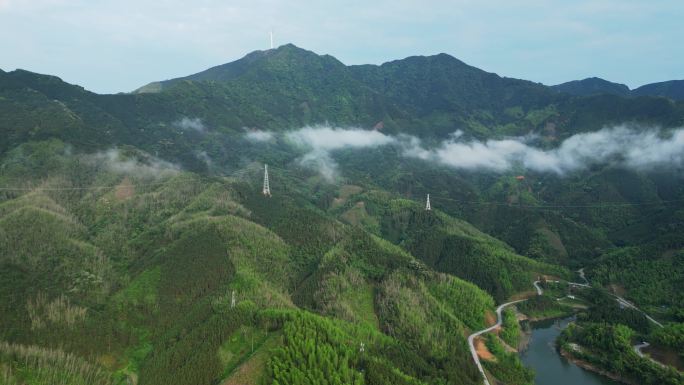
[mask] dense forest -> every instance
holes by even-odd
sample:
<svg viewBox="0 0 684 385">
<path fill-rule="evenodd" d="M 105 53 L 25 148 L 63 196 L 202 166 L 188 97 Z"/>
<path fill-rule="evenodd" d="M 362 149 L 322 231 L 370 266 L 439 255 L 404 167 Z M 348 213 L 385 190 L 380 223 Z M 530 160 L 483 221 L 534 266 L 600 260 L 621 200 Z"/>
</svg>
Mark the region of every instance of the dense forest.
<svg viewBox="0 0 684 385">
<path fill-rule="evenodd" d="M 494 323 L 496 306 L 512 298 L 531 298 L 516 309 L 534 319 L 577 313 L 577 321 L 560 338 L 562 350 L 645 384 L 681 384 L 681 375 L 638 356 L 631 347 L 639 338 L 684 357 L 682 330 L 684 319 L 684 182 L 680 169 L 629 169 L 613 160 L 562 173 L 526 169 L 520 162 L 502 170 L 450 167 L 429 157 L 459 140 L 472 148 L 522 137 L 545 154 L 555 154 L 567 139 L 619 124 L 661 126 L 658 140 L 669 140 L 684 123 L 684 102 L 661 97 L 596 94 L 578 97 L 534 83 L 484 72 L 447 55 L 409 58 L 377 66 L 346 66 L 335 59 L 287 45 L 274 50 L 255 52 L 240 60 L 189 77 L 151 84 L 129 94 L 98 95 L 54 77 L 20 70 L 0 74 L 0 384 L 374 384 L 481 384 L 482 377 L 470 355 L 467 336 Z M 489 378 L 508 384 L 533 384 L 535 373 L 522 365 L 515 350 L 521 334 L 515 311 L 504 310 L 502 328 L 481 338 L 482 348 L 492 356 L 482 361 Z M 302 145 L 308 129 L 328 127 L 340 137 Z M 579 279 L 573 272 L 582 267 L 595 290 L 575 290 L 562 282 Z M 614 294 L 632 301 L 666 326 L 657 328 L 639 311 L 617 305 Z M 388 144 L 355 147 L 358 131 Z M 269 164 L 271 196 L 263 195 L 264 165 Z M 541 278 L 545 294 L 535 298 L 532 283 Z M 352 144 L 326 148 L 342 138 Z M 432 209 L 426 210 L 426 194 L 431 194 Z M 566 299 L 575 294 L 581 306 Z"/>
<path fill-rule="evenodd" d="M 119 161 L 131 163 L 135 173 L 120 173 L 101 159 L 91 159 L 89 155 L 72 155 L 66 145 L 52 140 L 20 147 L 10 157 L 23 156 L 28 162 L 6 162 L 4 179 L 17 183 L 26 166 L 39 176 L 43 167 L 50 168 L 49 178 L 35 181 L 38 186 L 63 186 L 58 189 L 32 188 L 30 192 L 8 192 L 0 205 L 3 255 L 2 284 L 2 339 L 45 356 L 30 367 L 22 363 L 17 345 L 7 345 L 7 383 L 19 383 L 48 370 L 40 364 L 64 356 L 65 373 L 84 384 L 109 371 L 112 384 L 136 379 L 142 383 L 214 383 L 246 365 L 258 365 L 254 378 L 280 383 L 319 382 L 321 378 L 332 383 L 439 383 L 443 381 L 478 384 L 479 375 L 467 353 L 466 332 L 486 326 L 485 315 L 493 310 L 493 297 L 475 285 L 455 276 L 436 271 L 404 249 L 359 227 L 342 222 L 304 198 L 308 187 L 299 178 L 273 179 L 291 189 L 288 194 L 265 199 L 258 191 L 258 185 L 243 178 L 203 177 L 169 168 L 158 174 L 144 174 L 149 159 L 119 154 Z M 559 268 L 541 265 L 506 250 L 512 261 L 552 272 Z M 471 227 L 472 239 L 498 244 Z M 313 366 L 310 371 L 301 368 L 301 359 Z M 75 356 L 97 364 L 92 369 Z M 30 344 L 42 343 L 44 351 Z M 521 268 L 508 274 L 520 274 Z"/>
</svg>

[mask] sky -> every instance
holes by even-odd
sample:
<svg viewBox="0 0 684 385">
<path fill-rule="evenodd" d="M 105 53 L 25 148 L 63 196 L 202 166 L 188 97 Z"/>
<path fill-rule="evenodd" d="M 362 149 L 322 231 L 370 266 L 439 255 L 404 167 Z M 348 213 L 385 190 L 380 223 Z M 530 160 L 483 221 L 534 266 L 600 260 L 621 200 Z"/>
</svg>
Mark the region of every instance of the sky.
<svg viewBox="0 0 684 385">
<path fill-rule="evenodd" d="M 100 93 L 128 92 L 150 82 L 184 76 L 240 58 L 251 51 L 269 48 L 269 31 L 273 30 L 276 46 L 288 43 L 322 54 L 331 54 L 346 64 L 377 64 L 414 55 L 449 54 L 471 65 L 504 76 L 526 79 L 550 85 L 595 76 L 636 87 L 653 82 L 684 78 L 684 21 L 684 1 L 678 0 L 402 0 L 348 1 L 204 0 L 187 1 L 173 0 L 0 0 L 0 70 L 9 71 L 18 68 L 59 76 L 64 80 Z"/>
</svg>

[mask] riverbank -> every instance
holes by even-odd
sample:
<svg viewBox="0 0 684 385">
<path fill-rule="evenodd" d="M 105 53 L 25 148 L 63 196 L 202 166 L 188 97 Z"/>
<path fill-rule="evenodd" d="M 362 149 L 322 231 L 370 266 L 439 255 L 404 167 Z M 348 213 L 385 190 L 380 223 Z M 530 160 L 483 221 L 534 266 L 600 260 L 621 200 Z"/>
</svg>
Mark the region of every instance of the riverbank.
<svg viewBox="0 0 684 385">
<path fill-rule="evenodd" d="M 570 318 L 574 319 L 575 311 L 571 311 L 564 314 L 559 314 L 546 316 L 530 317 L 525 314 L 518 311 L 518 318 L 520 326 L 520 331 L 521 331 L 517 346 L 518 353 L 520 353 L 526 350 L 529 345 L 532 336 L 532 332 L 535 324 L 544 322 L 561 321 Z"/>
<path fill-rule="evenodd" d="M 566 312 L 559 312 L 546 315 L 539 315 L 531 317 L 523 313 L 519 313 L 525 316 L 520 320 L 525 321 L 530 323 L 534 323 L 539 322 L 548 321 L 570 317 L 571 317 L 577 313 L 577 311 L 573 309 Z"/>
<path fill-rule="evenodd" d="M 569 323 L 573 321 L 574 317 L 548 320 L 542 322 L 528 323 L 526 330 L 527 346 L 519 352 L 521 360 L 525 366 L 535 371 L 535 385 L 621 385 L 621 383 L 572 363 L 561 355 L 556 347 L 555 341 Z"/>
<path fill-rule="evenodd" d="M 558 348 L 560 355 L 564 357 L 567 361 L 581 368 L 598 374 L 609 378 L 616 381 L 629 385 L 639 385 L 638 383 L 624 377 L 618 374 L 607 371 L 596 366 L 590 363 L 575 356 L 570 352 L 562 348 Z"/>
<path fill-rule="evenodd" d="M 564 312 L 551 313 L 547 315 L 540 315 L 533 317 L 531 317 L 521 312 L 517 308 L 517 313 L 521 331 L 517 346 L 518 352 L 523 352 L 529 345 L 534 325 L 541 322 L 549 322 L 557 320 L 562 320 L 573 317 L 573 320 L 576 313 L 577 313 L 577 309 L 572 308 Z"/>
<path fill-rule="evenodd" d="M 522 361 L 537 373 L 538 377 L 537 385 L 546 385 L 552 383 L 556 385 L 590 385 L 619 384 L 638 385 L 637 380 L 653 384 L 664 383 L 676 376 L 652 365 L 648 365 L 640 360 L 638 362 L 628 361 L 630 367 L 623 372 L 620 365 L 613 365 L 613 362 L 602 362 L 600 353 L 595 356 L 586 354 L 580 346 L 564 345 L 567 350 L 558 349 L 556 339 L 561 335 L 561 331 L 574 319 L 571 315 L 582 309 L 586 309 L 590 305 L 585 297 L 578 297 L 578 293 L 572 292 L 564 297 L 559 297 L 564 293 L 557 293 L 550 289 L 551 296 L 539 295 L 518 306 L 518 310 L 530 315 L 519 315 L 517 319 L 526 320 L 518 347 Z M 613 301 L 622 309 L 626 308 L 637 311 L 645 316 L 647 321 L 661 328 L 659 323 L 620 297 L 612 295 L 601 299 L 608 305 L 617 308 Z M 610 339 L 615 330 L 609 328 L 598 330 Z M 585 284 L 567 283 L 574 287 L 590 287 Z M 592 348 L 592 339 L 588 341 L 588 347 Z M 572 342 L 571 338 L 565 342 Z M 617 372 L 610 372 L 611 368 Z"/>
</svg>

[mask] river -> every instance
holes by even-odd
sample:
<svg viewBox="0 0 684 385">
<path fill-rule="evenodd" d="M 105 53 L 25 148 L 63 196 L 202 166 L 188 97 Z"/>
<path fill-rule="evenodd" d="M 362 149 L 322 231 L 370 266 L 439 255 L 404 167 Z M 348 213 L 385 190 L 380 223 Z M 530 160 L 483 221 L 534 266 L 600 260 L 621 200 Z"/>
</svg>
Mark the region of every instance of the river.
<svg viewBox="0 0 684 385">
<path fill-rule="evenodd" d="M 559 354 L 555 348 L 555 341 L 561 331 L 573 318 L 569 317 L 564 319 L 543 321 L 531 323 L 531 334 L 529 346 L 519 355 L 525 366 L 532 368 L 536 372 L 535 385 L 619 385 L 620 383 L 581 368 L 571 363 Z"/>
</svg>

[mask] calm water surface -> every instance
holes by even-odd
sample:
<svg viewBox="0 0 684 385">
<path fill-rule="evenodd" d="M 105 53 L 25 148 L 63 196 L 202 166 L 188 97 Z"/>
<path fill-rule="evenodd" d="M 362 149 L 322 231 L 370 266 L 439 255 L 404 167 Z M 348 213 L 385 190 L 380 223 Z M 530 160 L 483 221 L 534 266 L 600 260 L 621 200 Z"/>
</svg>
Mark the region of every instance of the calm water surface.
<svg viewBox="0 0 684 385">
<path fill-rule="evenodd" d="M 569 362 L 556 351 L 554 343 L 561 331 L 573 318 L 537 322 L 530 324 L 532 333 L 528 348 L 521 353 L 520 357 L 525 366 L 532 368 L 536 372 L 535 385 L 616 385 L 620 383 L 581 368 Z"/>
</svg>

